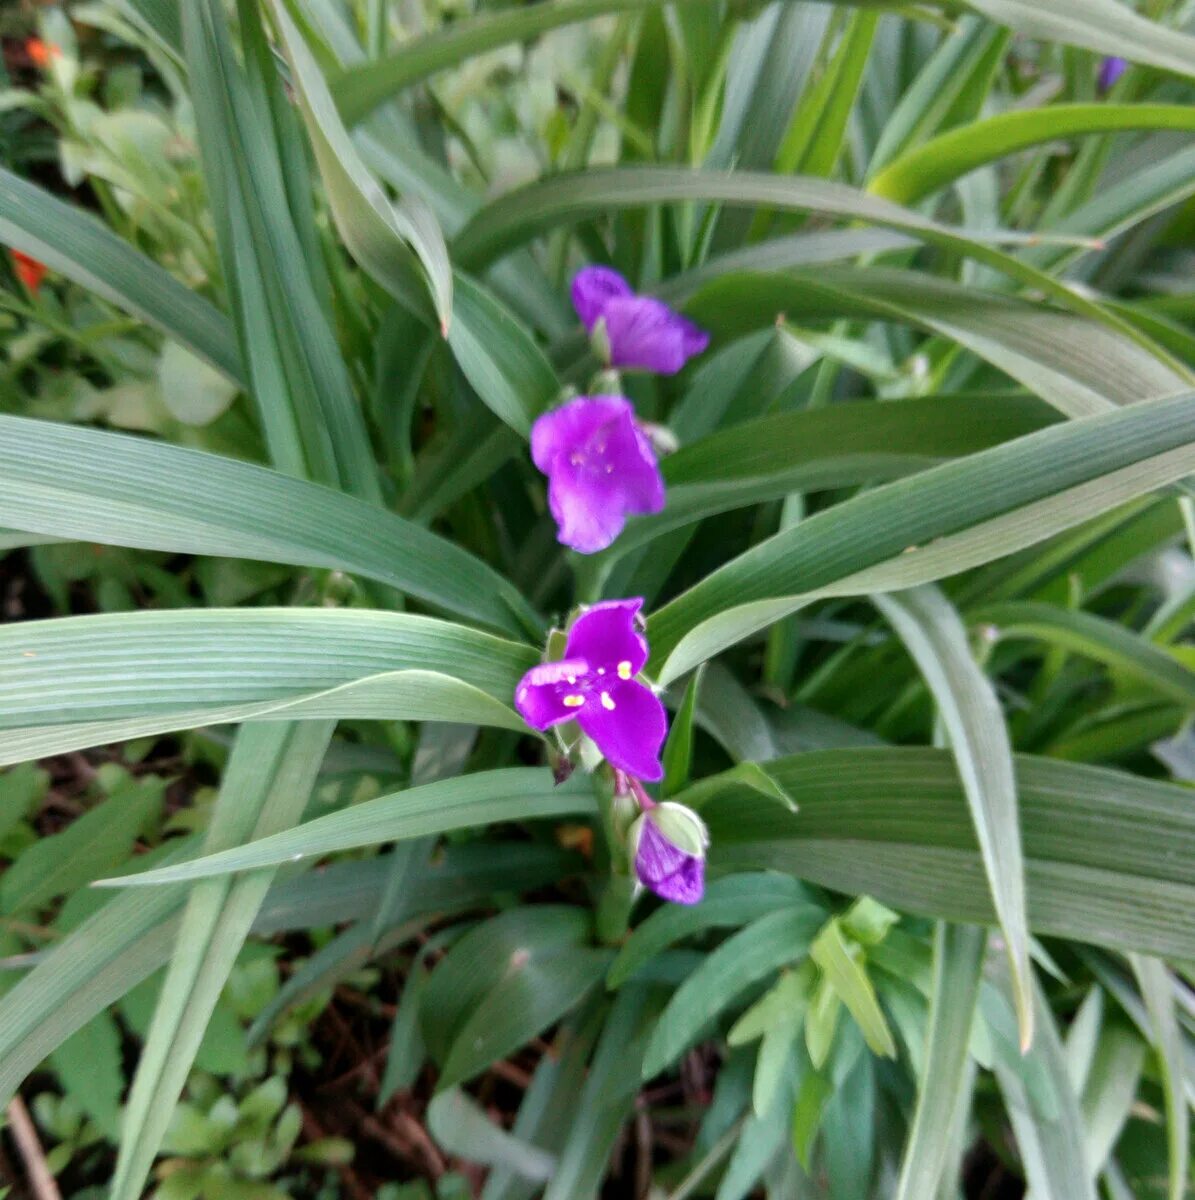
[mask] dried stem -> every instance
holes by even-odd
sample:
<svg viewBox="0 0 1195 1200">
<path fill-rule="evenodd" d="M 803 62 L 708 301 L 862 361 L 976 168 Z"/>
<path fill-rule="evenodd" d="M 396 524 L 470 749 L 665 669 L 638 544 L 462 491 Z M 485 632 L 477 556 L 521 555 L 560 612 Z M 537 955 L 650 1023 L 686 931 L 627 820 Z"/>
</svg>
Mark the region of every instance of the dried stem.
<svg viewBox="0 0 1195 1200">
<path fill-rule="evenodd" d="M 36 1200 L 63 1200 L 55 1179 L 49 1169 L 33 1122 L 23 1100 L 16 1095 L 8 1105 L 7 1116 L 14 1141 L 24 1165 L 29 1186 Z"/>
</svg>

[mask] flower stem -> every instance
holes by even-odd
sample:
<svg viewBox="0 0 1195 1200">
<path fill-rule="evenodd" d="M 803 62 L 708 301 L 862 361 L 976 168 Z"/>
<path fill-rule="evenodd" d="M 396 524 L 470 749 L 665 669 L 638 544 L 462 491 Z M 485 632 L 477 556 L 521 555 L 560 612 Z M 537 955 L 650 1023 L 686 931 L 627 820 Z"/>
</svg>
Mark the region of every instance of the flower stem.
<svg viewBox="0 0 1195 1200">
<path fill-rule="evenodd" d="M 631 912 L 638 889 L 635 880 L 629 870 L 624 839 L 621 835 L 615 808 L 615 781 L 611 769 L 604 765 L 593 774 L 593 784 L 608 852 L 610 875 L 602 889 L 596 912 L 596 929 L 599 940 L 605 945 L 618 945 L 625 939 L 629 926 Z"/>
</svg>

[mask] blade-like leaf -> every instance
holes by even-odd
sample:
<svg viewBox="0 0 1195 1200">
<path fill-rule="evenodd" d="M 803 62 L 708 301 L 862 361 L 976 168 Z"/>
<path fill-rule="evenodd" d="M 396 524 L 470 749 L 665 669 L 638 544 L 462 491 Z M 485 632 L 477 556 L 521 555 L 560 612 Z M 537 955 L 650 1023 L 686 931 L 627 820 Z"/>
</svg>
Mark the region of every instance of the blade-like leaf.
<svg viewBox="0 0 1195 1200">
<path fill-rule="evenodd" d="M 1096 1200 L 1095 1182 L 1087 1160 L 1078 1098 L 1067 1070 L 1065 1058 L 1053 1015 L 1038 988 L 1035 997 L 1037 1038 L 1027 1057 L 1028 1068 L 1041 1072 L 1051 1089 L 1056 1111 L 1048 1117 L 1037 1112 L 1021 1071 L 1011 1069 L 1002 1055 L 995 1056 L 995 1071 L 1017 1142 L 1029 1187 L 1033 1195 L 1051 1200 Z"/>
<path fill-rule="evenodd" d="M 1148 104 L 1100 104 L 1063 104 L 1004 113 L 950 130 L 907 152 L 886 165 L 868 184 L 868 190 L 900 204 L 911 204 L 981 166 L 1033 146 L 1081 134 L 1154 129 L 1190 131 L 1195 128 L 1195 113 L 1189 106 Z"/>
<path fill-rule="evenodd" d="M 504 194 L 475 215 L 453 240 L 454 255 L 472 270 L 491 262 L 546 230 L 623 209 L 672 202 L 718 202 L 732 207 L 771 208 L 781 212 L 810 212 L 858 220 L 903 233 L 986 264 L 1025 286 L 1038 290 L 1063 307 L 1118 332 L 1122 338 L 1141 344 L 1145 356 L 1170 375 L 1174 389 L 1194 378 L 1192 372 L 1128 322 L 1024 261 L 996 249 L 991 242 L 1011 240 L 1005 232 L 974 237 L 869 194 L 830 180 L 747 171 L 721 172 L 652 166 L 599 168 L 559 174 Z"/>
<path fill-rule="evenodd" d="M 121 1141 L 111 1189 L 112 1200 L 135 1200 L 140 1196 L 212 1012 L 273 877 L 273 872 L 259 872 L 240 879 L 205 881 L 193 887 L 181 920 L 176 947 L 145 1042 L 123 1119 Z M 247 728 L 239 736 L 223 780 L 205 845 L 215 850 L 256 833 L 266 835 L 297 820 L 305 806 L 335 725 L 315 722 L 296 725 L 283 723 Z"/>
<path fill-rule="evenodd" d="M 700 904 L 693 906 L 665 905 L 636 927 L 622 947 L 610 970 L 607 981 L 610 988 L 617 988 L 634 975 L 637 970 L 681 939 L 715 928 L 740 926 L 778 909 L 808 898 L 808 894 L 794 881 L 784 876 L 761 874 L 722 878 L 710 884 Z"/>
<path fill-rule="evenodd" d="M 1085 48 L 1110 56 L 1120 56 L 1189 77 L 1195 77 L 1195 38 L 1146 19 L 1118 0 L 961 0 L 965 6 L 995 22 L 1004 24 L 1021 34 Z"/>
<path fill-rule="evenodd" d="M 1175 985 L 1165 964 L 1157 959 L 1134 954 L 1130 958 L 1145 1004 L 1153 1034 L 1152 1040 L 1160 1065 L 1165 1099 L 1169 1165 L 1169 1200 L 1182 1200 L 1186 1194 L 1190 1160 L 1190 1117 L 1184 1093 L 1184 1047 L 1175 996 Z"/>
<path fill-rule="evenodd" d="M 800 607 L 814 594 L 845 595 L 894 590 L 936 580 L 1036 543 L 1135 497 L 1181 479 L 1195 468 L 1195 397 L 1186 395 L 1058 426 L 873 490 L 785 530 L 728 563 L 653 615 L 648 625 L 656 663 L 665 663 L 660 677 L 665 683 L 718 651 Z"/>
<path fill-rule="evenodd" d="M 346 711 L 378 716 L 390 701 L 408 714 L 460 720 L 463 709 L 452 707 L 465 700 L 473 717 L 510 725 L 506 707 L 520 676 L 536 659 L 532 649 L 432 618 L 367 610 L 302 609 L 209 610 L 100 615 L 3 626 L 0 636 L 0 736 L 0 755 L 9 760 L 35 756 L 48 744 L 86 746 L 148 732 L 285 712 L 288 702 L 295 701 L 295 715 L 307 718 Z"/>
<path fill-rule="evenodd" d="M 1011 743 L 996 690 L 973 657 L 965 628 L 955 609 L 938 589 L 928 586 L 875 598 L 875 602 L 906 645 L 930 691 L 944 725 L 968 801 L 993 900 L 1008 951 L 1014 998 L 1024 1049 L 1032 1042 L 1032 989 L 1023 859 Z"/>
<path fill-rule="evenodd" d="M 224 850 L 174 867 L 103 881 L 106 886 L 147 885 L 212 877 L 362 846 L 429 835 L 471 826 L 573 814 L 589 814 L 596 811 L 590 782 L 582 776 L 562 785 L 556 785 L 547 769 L 518 768 L 484 772 L 420 786 L 365 802 L 249 844 Z"/>
<path fill-rule="evenodd" d="M 334 569 L 377 580 L 451 612 L 515 633 L 535 627 L 532 612 L 511 584 L 460 547 L 375 506 L 328 489 L 232 459 L 122 435 L 0 415 L 0 523 L 42 535 L 182 553 L 219 555 Z"/>
<path fill-rule="evenodd" d="M 648 1079 L 665 1069 L 696 1040 L 709 1022 L 752 984 L 779 967 L 804 958 L 825 918 L 824 910 L 808 903 L 772 912 L 751 923 L 711 953 L 673 995 L 659 1021 L 644 1058 L 643 1077 Z"/>
<path fill-rule="evenodd" d="M 968 1047 L 977 998 L 987 934 L 981 929 L 939 922 L 934 934 L 934 973 L 927 1040 L 928 1051 L 894 1200 L 916 1200 L 938 1194 L 944 1177 L 967 1074 Z"/>
<path fill-rule="evenodd" d="M 288 13 L 283 0 L 274 0 L 272 9 L 288 53 L 301 106 L 337 226 L 351 252 L 364 269 L 396 298 L 420 311 L 422 289 L 412 250 L 425 274 L 442 334 L 447 334 L 452 308 L 452 274 L 442 233 L 427 203 L 415 195 L 392 203 L 369 172 L 343 124 L 315 58 Z"/>
</svg>

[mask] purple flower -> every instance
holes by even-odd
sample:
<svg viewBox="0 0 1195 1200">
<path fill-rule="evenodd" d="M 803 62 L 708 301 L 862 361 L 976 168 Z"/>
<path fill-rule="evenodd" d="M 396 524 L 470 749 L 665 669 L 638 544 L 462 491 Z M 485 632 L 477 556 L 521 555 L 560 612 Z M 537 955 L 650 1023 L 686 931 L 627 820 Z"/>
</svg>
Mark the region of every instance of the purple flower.
<svg viewBox="0 0 1195 1200">
<path fill-rule="evenodd" d="M 632 829 L 630 837 L 636 875 L 642 883 L 664 899 L 682 904 L 696 904 L 704 894 L 704 871 L 708 834 L 701 819 L 685 806 L 665 801 L 646 810 Z"/>
<path fill-rule="evenodd" d="M 1107 92 L 1112 88 L 1125 72 L 1128 66 L 1127 60 L 1121 57 L 1107 57 L 1102 61 L 1098 79 L 1098 87 L 1101 92 Z"/>
<path fill-rule="evenodd" d="M 647 641 L 636 628 L 635 619 L 644 601 L 637 598 L 599 602 L 578 617 L 569 631 L 563 660 L 531 668 L 519 683 L 515 693 L 516 708 L 529 725 L 541 731 L 565 721 L 576 720 L 583 732 L 591 739 L 613 767 L 654 782 L 664 776 L 659 755 L 666 731 L 665 707 L 651 689 L 634 679 L 648 659 Z"/>
<path fill-rule="evenodd" d="M 676 374 L 688 359 L 704 351 L 709 343 L 710 335 L 660 301 L 635 294 L 626 279 L 611 268 L 598 266 L 581 269 L 573 279 L 571 291 L 574 307 L 591 337 L 600 323 L 601 329 L 595 339 L 606 351 L 604 356 L 611 366 L 649 371 L 661 374 Z"/>
<path fill-rule="evenodd" d="M 625 525 L 627 514 L 660 512 L 664 505 L 664 486 L 651 443 L 635 422 L 632 404 L 622 396 L 581 396 L 537 418 L 531 432 L 531 454 L 537 468 L 549 477 L 548 504 L 558 527 L 558 541 L 582 553 L 595 553 L 611 545 Z"/>
</svg>

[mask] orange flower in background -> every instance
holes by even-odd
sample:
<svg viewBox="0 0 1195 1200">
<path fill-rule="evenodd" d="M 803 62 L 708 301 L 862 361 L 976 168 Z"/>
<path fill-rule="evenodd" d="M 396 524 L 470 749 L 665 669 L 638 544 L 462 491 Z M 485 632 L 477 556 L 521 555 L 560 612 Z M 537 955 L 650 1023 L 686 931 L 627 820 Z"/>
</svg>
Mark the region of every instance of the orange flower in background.
<svg viewBox="0 0 1195 1200">
<path fill-rule="evenodd" d="M 48 270 L 45 264 L 18 250 L 12 250 L 11 254 L 15 270 L 22 283 L 32 292 L 36 293 Z"/>
<path fill-rule="evenodd" d="M 37 37 L 29 37 L 25 44 L 26 53 L 33 64 L 40 69 L 45 70 L 53 59 L 61 56 L 61 49 L 52 43 L 48 43 Z"/>
</svg>

